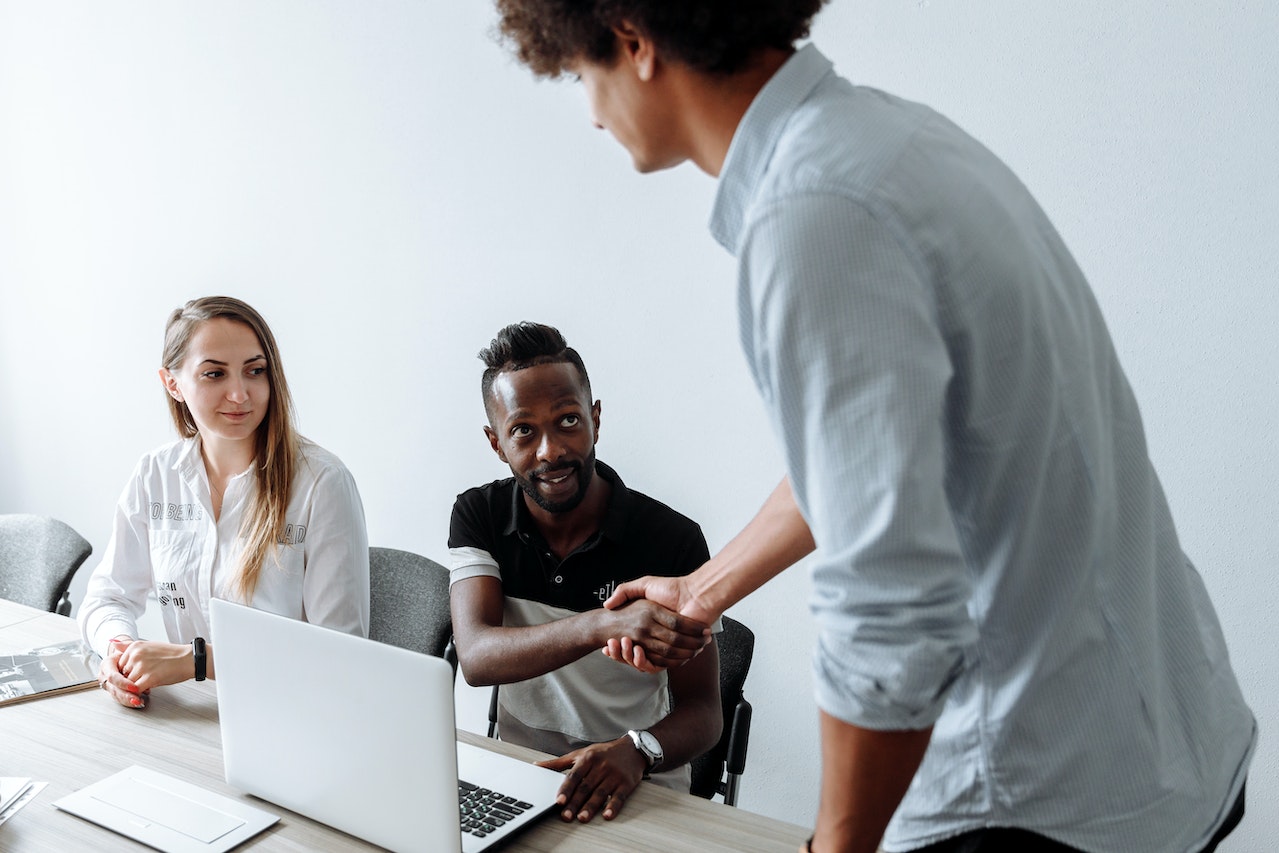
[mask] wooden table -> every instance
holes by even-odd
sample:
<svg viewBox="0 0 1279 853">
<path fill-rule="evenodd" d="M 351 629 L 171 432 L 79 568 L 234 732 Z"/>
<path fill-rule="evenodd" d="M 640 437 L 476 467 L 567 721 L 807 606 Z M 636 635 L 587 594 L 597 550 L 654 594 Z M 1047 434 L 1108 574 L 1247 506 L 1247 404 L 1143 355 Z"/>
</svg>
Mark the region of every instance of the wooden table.
<svg viewBox="0 0 1279 853">
<path fill-rule="evenodd" d="M 0 707 L 0 776 L 26 776 L 49 783 L 44 792 L 0 828 L 0 850 L 22 853 L 144 850 L 143 845 L 53 808 L 53 801 L 136 763 L 280 815 L 280 822 L 238 848 L 266 851 L 353 851 L 382 849 L 272 804 L 242 794 L 224 782 L 215 682 L 190 682 L 154 691 L 148 708 L 139 712 L 115 705 L 97 688 Z M 512 840 L 505 850 L 610 853 L 637 853 L 641 851 L 719 851 L 735 853 L 796 850 L 808 836 L 808 829 L 642 782 L 616 821 L 594 819 L 589 825 L 565 824 L 553 813 Z M 0 653 L 14 653 L 76 637 L 79 631 L 70 619 L 0 600 Z M 459 730 L 459 739 L 531 761 L 541 754 Z"/>
</svg>

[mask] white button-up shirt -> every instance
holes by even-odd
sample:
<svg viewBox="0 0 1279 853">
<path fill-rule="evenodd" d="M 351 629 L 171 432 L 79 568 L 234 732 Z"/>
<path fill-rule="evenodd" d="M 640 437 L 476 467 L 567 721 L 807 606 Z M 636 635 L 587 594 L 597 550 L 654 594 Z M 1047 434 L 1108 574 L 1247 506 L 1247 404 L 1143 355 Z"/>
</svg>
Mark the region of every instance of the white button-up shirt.
<svg viewBox="0 0 1279 853">
<path fill-rule="evenodd" d="M 220 518 L 214 521 L 208 480 L 201 456 L 199 437 L 171 443 L 142 457 L 118 503 L 109 545 L 89 581 L 78 615 L 85 641 L 105 656 L 110 638 L 121 635 L 137 637 L 136 623 L 153 591 L 170 642 L 189 642 L 198 636 L 214 642 L 209 625 L 209 602 L 213 597 L 235 599 L 231 583 L 242 543 L 238 535 L 242 517 L 258 488 L 252 467 L 234 478 L 227 485 Z M 256 608 L 367 637 L 369 622 L 369 563 L 364 513 L 354 479 L 336 456 L 304 439 L 287 509 L 284 541 L 265 559 L 251 605 Z"/>
</svg>

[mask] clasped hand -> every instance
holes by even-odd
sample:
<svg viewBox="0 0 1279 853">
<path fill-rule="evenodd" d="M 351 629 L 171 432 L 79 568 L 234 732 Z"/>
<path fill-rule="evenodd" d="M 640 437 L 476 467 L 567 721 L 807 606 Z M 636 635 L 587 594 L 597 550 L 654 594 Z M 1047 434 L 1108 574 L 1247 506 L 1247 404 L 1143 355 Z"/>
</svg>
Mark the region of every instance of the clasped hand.
<svg viewBox="0 0 1279 853">
<path fill-rule="evenodd" d="M 638 608 L 664 630 L 644 632 L 641 627 L 631 630 L 621 630 L 607 641 L 601 651 L 613 660 L 630 665 L 643 672 L 655 673 L 667 668 L 682 665 L 699 653 L 710 640 L 710 625 L 719 616 L 702 608 L 690 594 L 683 578 L 649 576 L 622 584 L 604 603 L 604 607 L 619 614 Z"/>
<path fill-rule="evenodd" d="M 113 639 L 107 657 L 102 660 L 99 671 L 99 684 L 115 700 L 126 707 L 141 708 L 146 706 L 151 688 L 185 681 L 195 676 L 191 647 L 187 645 L 141 640 Z"/>
<path fill-rule="evenodd" d="M 666 668 L 680 666 L 697 655 L 710 640 L 710 629 L 706 624 L 678 613 L 660 603 L 642 598 L 629 601 L 624 600 L 607 611 L 611 614 L 610 635 L 602 651 L 613 659 L 632 664 L 643 671 L 656 672 Z M 633 663 L 636 659 L 644 665 Z"/>
</svg>

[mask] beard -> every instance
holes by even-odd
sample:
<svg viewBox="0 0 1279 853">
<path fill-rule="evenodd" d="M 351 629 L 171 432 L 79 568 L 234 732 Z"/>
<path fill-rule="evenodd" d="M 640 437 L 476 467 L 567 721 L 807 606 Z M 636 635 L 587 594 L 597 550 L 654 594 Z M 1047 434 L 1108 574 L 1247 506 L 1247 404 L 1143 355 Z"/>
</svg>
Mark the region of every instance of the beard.
<svg viewBox="0 0 1279 853">
<path fill-rule="evenodd" d="M 593 447 L 584 462 L 573 462 L 534 471 L 527 478 L 515 473 L 515 479 L 523 491 L 540 508 L 551 513 L 563 513 L 575 509 L 584 500 L 595 471 L 596 456 Z M 571 476 L 576 480 L 577 490 L 569 497 L 561 501 L 551 501 L 544 497 L 536 486 L 534 479 L 546 479 L 548 475 L 557 475 L 565 470 L 572 471 Z"/>
</svg>

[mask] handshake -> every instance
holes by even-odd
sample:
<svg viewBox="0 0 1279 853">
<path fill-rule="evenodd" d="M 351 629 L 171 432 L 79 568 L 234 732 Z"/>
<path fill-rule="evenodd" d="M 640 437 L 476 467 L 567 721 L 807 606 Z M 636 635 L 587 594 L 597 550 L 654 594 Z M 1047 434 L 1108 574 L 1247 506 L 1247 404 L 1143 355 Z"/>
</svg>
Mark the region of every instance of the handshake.
<svg viewBox="0 0 1279 853">
<path fill-rule="evenodd" d="M 613 660 L 630 665 L 641 671 L 651 673 L 682 665 L 697 655 L 711 641 L 711 626 L 720 615 L 701 604 L 689 587 L 688 578 L 647 576 L 620 585 L 603 604 L 613 619 L 611 637 L 601 651 Z"/>
</svg>

